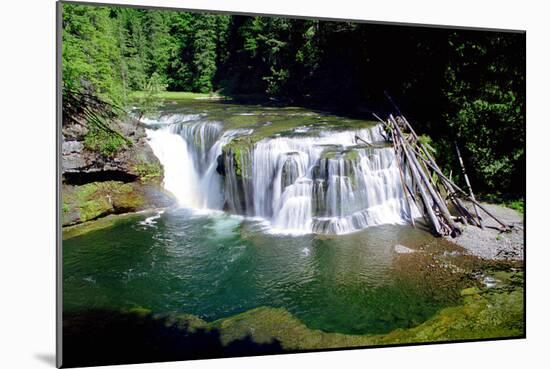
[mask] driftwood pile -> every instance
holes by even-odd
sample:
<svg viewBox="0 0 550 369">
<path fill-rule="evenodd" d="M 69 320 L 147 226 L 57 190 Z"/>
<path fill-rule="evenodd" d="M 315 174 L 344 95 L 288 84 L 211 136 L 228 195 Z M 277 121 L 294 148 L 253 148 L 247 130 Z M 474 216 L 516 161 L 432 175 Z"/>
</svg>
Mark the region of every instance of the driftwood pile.
<svg viewBox="0 0 550 369">
<path fill-rule="evenodd" d="M 457 223 L 469 224 L 483 228 L 483 222 L 479 212 L 482 211 L 502 226 L 501 231 L 509 231 L 510 227 L 505 224 L 491 213 L 476 200 L 472 190 L 457 146 L 456 147 L 462 169 L 469 192 L 465 191 L 444 175 L 427 148 L 420 140 L 413 128 L 404 116 L 396 116 L 390 115 L 386 121 L 375 115 L 384 125 L 395 150 L 397 163 L 400 170 L 401 181 L 410 216 L 410 221 L 414 228 L 413 205 L 419 210 L 435 235 L 456 237 L 462 232 Z M 465 206 L 463 200 L 471 202 L 474 210 L 474 214 Z"/>
</svg>

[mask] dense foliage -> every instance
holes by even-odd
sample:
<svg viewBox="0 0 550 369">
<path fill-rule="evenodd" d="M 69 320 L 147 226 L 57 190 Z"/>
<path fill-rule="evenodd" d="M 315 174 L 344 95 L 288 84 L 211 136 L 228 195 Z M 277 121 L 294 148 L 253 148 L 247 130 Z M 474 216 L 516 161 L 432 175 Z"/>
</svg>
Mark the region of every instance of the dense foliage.
<svg viewBox="0 0 550 369">
<path fill-rule="evenodd" d="M 236 97 L 258 97 L 287 103 L 308 105 L 349 114 L 386 113 L 396 110 L 384 95 L 386 91 L 420 132 L 429 135 L 447 172 L 459 173 L 454 148 L 455 142 L 460 146 L 475 189 L 487 193 L 517 197 L 525 192 L 525 34 L 513 33 L 455 30 L 296 19 L 219 15 L 211 14 L 63 4 L 63 86 L 66 91 L 92 87 L 102 99 L 123 106 L 129 103 L 129 92 L 161 90 L 207 92 L 217 91 Z M 153 106 L 152 98 L 146 94 L 145 105 Z"/>
</svg>

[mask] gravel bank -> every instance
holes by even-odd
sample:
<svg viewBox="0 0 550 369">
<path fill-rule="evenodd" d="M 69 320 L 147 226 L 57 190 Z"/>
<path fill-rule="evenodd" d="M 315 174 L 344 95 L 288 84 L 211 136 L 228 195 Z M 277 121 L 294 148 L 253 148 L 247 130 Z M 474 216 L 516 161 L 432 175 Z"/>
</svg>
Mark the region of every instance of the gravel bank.
<svg viewBox="0 0 550 369">
<path fill-rule="evenodd" d="M 454 239 L 447 237 L 450 241 L 464 248 L 470 253 L 485 259 L 504 260 L 523 260 L 524 252 L 524 218 L 522 214 L 512 209 L 497 205 L 483 203 L 482 205 L 498 218 L 506 224 L 513 225 L 512 232 L 500 232 L 498 223 L 484 213 L 479 214 L 483 217 L 484 230 L 474 226 L 462 226 L 463 231 L 461 235 Z"/>
</svg>

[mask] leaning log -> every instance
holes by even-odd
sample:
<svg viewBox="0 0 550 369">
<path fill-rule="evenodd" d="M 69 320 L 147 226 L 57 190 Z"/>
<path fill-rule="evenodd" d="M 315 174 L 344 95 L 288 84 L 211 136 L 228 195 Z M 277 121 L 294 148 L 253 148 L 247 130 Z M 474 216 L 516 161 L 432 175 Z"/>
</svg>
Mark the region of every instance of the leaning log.
<svg viewBox="0 0 550 369">
<path fill-rule="evenodd" d="M 479 226 L 479 220 L 472 215 L 467 209 L 461 201 L 456 194 L 456 192 L 449 184 L 452 180 L 445 178 L 445 180 L 441 180 L 451 201 L 459 213 L 461 213 L 463 218 L 465 217 L 469 222 L 473 225 Z M 412 148 L 415 154 L 435 173 L 440 177 L 442 173 L 440 169 L 433 158 L 420 142 L 418 142 L 418 146 L 419 146 L 423 149 L 424 157 L 416 148 Z"/>
<path fill-rule="evenodd" d="M 424 183 L 427 189 L 441 213 L 447 224 L 450 228 L 452 233 L 460 233 L 460 229 L 456 225 L 447 207 L 442 200 L 440 196 L 433 187 L 431 182 L 428 178 L 425 172 L 422 168 L 415 155 L 409 153 L 408 157 L 410 162 L 415 166 L 418 171 L 420 177 Z M 397 123 L 391 114 L 390 119 L 394 125 L 395 131 L 399 135 L 400 139 L 403 144 L 406 154 L 408 151 L 411 144 L 406 141 Z"/>
<path fill-rule="evenodd" d="M 466 197 L 468 197 L 470 202 L 476 205 L 488 215 L 498 223 L 506 230 L 510 230 L 510 226 L 507 225 L 495 216 L 475 199 L 471 198 L 464 190 L 451 181 L 442 173 L 434 167 L 427 163 L 428 166 L 431 166 L 431 168 L 441 179 L 445 181 L 454 189 Z"/>
<path fill-rule="evenodd" d="M 468 188 L 471 199 L 475 200 L 475 197 L 468 177 L 460 152 L 459 148 L 456 142 L 455 143 L 455 148 L 459 161 L 461 168 L 467 187 Z M 481 229 L 484 229 L 483 223 L 481 218 L 479 215 L 477 208 L 475 204 L 473 204 L 473 207 Z"/>
<path fill-rule="evenodd" d="M 502 226 L 504 230 L 509 230 L 509 226 L 500 220 L 476 200 L 470 185 L 468 193 L 459 187 L 449 178 L 444 175 L 434 159 L 405 117 L 401 115 L 395 118 L 390 114 L 387 121 L 382 120 L 379 116 L 373 114 L 384 126 L 387 133 L 391 135 L 396 158 L 398 165 L 404 193 L 408 201 L 408 195 L 410 195 L 427 222 L 431 225 L 435 234 L 440 235 L 449 234 L 453 236 L 460 233 L 460 229 L 455 222 L 456 218 L 451 215 L 447 204 L 454 206 L 461 221 L 465 224 L 469 223 L 483 228 L 480 215 L 477 210 L 478 207 Z M 461 195 L 472 203 L 475 211 L 475 215 L 461 202 Z M 412 208 L 408 202 L 409 211 L 412 216 Z M 409 176 L 412 189 L 407 181 Z M 440 178 L 441 185 L 438 184 L 437 178 Z M 407 135 L 403 132 L 409 131 Z M 419 204 L 423 205 L 422 210 Z M 414 221 L 410 222 L 414 225 Z"/>
<path fill-rule="evenodd" d="M 403 170 L 403 166 L 401 165 L 401 161 L 399 157 L 400 156 L 395 140 L 392 136 L 392 141 L 398 168 L 399 170 L 402 187 L 404 196 L 408 207 L 410 220 L 413 227 L 415 227 L 415 223 L 413 215 L 413 209 L 411 204 L 409 200 L 409 194 L 407 193 L 407 189 L 406 178 L 404 175 Z M 413 197 L 413 202 L 414 200 L 414 195 Z M 409 192 L 411 192 L 410 189 Z"/>
<path fill-rule="evenodd" d="M 426 193 L 421 180 L 420 175 L 418 172 L 417 167 L 412 164 L 411 156 L 406 147 L 404 147 L 403 143 L 399 138 L 397 141 L 402 148 L 410 168 L 413 176 L 417 184 L 417 189 L 418 189 L 425 208 L 433 228 L 434 232 L 439 235 L 443 235 L 441 231 L 441 227 L 439 222 L 433 210 L 431 202 L 429 197 Z"/>
<path fill-rule="evenodd" d="M 373 145 L 369 142 L 360 137 L 361 136 L 355 135 L 356 142 L 357 141 L 361 141 L 369 147 L 376 147 Z"/>
<path fill-rule="evenodd" d="M 461 220 L 465 225 L 468 220 L 476 226 L 474 218 L 469 212 L 461 201 L 456 195 L 452 188 L 451 189 L 446 181 L 442 181 L 444 187 L 451 201 L 458 212 Z M 412 126 L 404 116 L 401 116 L 396 119 L 402 120 L 404 124 L 412 134 L 416 141 L 417 145 L 421 150 L 425 157 L 432 165 L 440 171 L 439 167 L 430 153 L 425 146 L 419 139 L 419 137 L 416 133 Z"/>
</svg>

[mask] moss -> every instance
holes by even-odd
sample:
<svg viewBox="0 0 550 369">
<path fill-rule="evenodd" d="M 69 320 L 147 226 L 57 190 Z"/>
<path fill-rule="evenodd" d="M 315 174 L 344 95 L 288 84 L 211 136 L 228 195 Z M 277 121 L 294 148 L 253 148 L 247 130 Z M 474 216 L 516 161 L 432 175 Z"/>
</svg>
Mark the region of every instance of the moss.
<svg viewBox="0 0 550 369">
<path fill-rule="evenodd" d="M 125 219 L 130 219 L 134 217 L 138 217 L 142 215 L 137 214 L 133 213 L 128 213 L 124 214 L 112 214 L 95 220 L 77 224 L 69 226 L 63 227 L 62 232 L 62 239 L 65 240 L 75 237 L 83 235 L 93 231 L 108 228 L 114 225 L 118 222 Z"/>
<path fill-rule="evenodd" d="M 100 217 L 115 213 L 120 213 L 142 209 L 147 201 L 144 194 L 136 184 L 116 181 L 106 181 L 104 182 L 94 182 L 79 186 L 64 186 L 62 193 L 62 217 L 63 225 L 68 225 L 80 223 L 96 219 Z"/>
<path fill-rule="evenodd" d="M 145 205 L 147 201 L 143 193 L 137 190 L 133 184 L 129 183 L 114 189 L 112 193 L 112 204 L 117 212 L 126 211 L 135 211 L 139 209 Z"/>
<path fill-rule="evenodd" d="M 108 198 L 104 197 L 94 199 L 89 199 L 84 202 L 80 205 L 80 220 L 84 222 L 94 219 L 111 210 L 111 205 Z"/>
<path fill-rule="evenodd" d="M 237 178 L 241 178 L 248 172 L 246 166 L 249 164 L 245 162 L 248 158 L 249 154 L 252 150 L 253 145 L 252 141 L 249 136 L 244 136 L 233 140 L 222 148 L 224 155 L 231 156 L 233 159 L 233 170 Z"/>
<path fill-rule="evenodd" d="M 333 159 L 341 156 L 345 160 L 352 162 L 356 161 L 359 157 L 359 153 L 357 149 L 350 149 L 342 150 L 342 147 L 330 147 L 323 152 L 320 159 Z"/>
<path fill-rule="evenodd" d="M 397 330 L 379 339 L 381 343 L 419 342 L 453 340 L 473 339 L 520 336 L 524 334 L 523 317 L 523 289 L 519 288 L 510 292 L 504 291 L 477 293 L 468 292 L 464 298 L 464 305 L 443 309 L 433 318 L 419 326 L 408 330 Z"/>
<path fill-rule="evenodd" d="M 349 150 L 344 151 L 344 159 L 347 160 L 351 161 L 355 161 L 359 158 L 359 154 L 357 150 L 351 149 Z"/>
<path fill-rule="evenodd" d="M 130 314 L 134 314 L 140 316 L 140 317 L 144 317 L 151 314 L 152 313 L 151 310 L 145 308 L 140 306 L 139 306 L 128 309 L 126 312 Z"/>
<path fill-rule="evenodd" d="M 322 159 L 328 160 L 336 158 L 339 154 L 339 152 L 337 151 L 324 151 L 321 156 L 321 160 Z"/>
<path fill-rule="evenodd" d="M 258 109 L 250 112 L 246 115 L 240 114 L 235 114 L 228 117 L 226 112 L 220 116 L 212 115 L 212 119 L 224 121 L 224 129 L 251 128 L 254 130 L 250 137 L 252 144 L 265 138 L 277 135 L 285 135 L 289 134 L 300 135 L 293 130 L 304 126 L 309 128 L 308 134 L 322 131 L 328 129 L 339 130 L 371 127 L 377 124 L 376 122 L 357 119 L 342 119 L 342 118 L 308 110 L 303 108 L 289 107 L 283 109 L 271 110 L 266 108 L 258 107 Z"/>
<path fill-rule="evenodd" d="M 226 345 L 249 335 L 256 343 L 269 343 L 277 340 L 285 350 L 304 350 L 391 344 L 489 338 L 522 336 L 524 332 L 523 319 L 523 288 L 518 288 L 513 290 L 481 291 L 476 288 L 469 288 L 462 291 L 463 301 L 461 305 L 443 309 L 430 319 L 416 327 L 408 329 L 397 329 L 387 334 L 367 335 L 350 335 L 324 332 L 310 329 L 284 309 L 278 308 L 260 307 L 235 316 L 212 322 L 209 326 L 220 330 L 222 343 Z"/>
<path fill-rule="evenodd" d="M 157 95 L 159 99 L 176 100 L 197 100 L 210 99 L 214 100 L 225 99 L 229 99 L 215 92 L 209 93 L 201 93 L 181 91 L 160 91 Z M 130 99 L 137 99 L 142 98 L 148 93 L 145 91 L 134 91 L 129 94 Z"/>
<path fill-rule="evenodd" d="M 132 143 L 116 132 L 112 132 L 95 126 L 96 125 L 89 125 L 89 128 L 84 138 L 84 145 L 86 149 L 97 152 L 106 157 L 113 157 L 121 150 Z"/>
<path fill-rule="evenodd" d="M 185 328 L 186 331 L 190 333 L 194 333 L 199 330 L 206 330 L 210 329 L 207 322 L 194 315 L 188 314 L 181 314 L 176 317 L 175 321 L 176 325 L 181 328 Z"/>
<path fill-rule="evenodd" d="M 233 115 L 225 118 L 224 123 L 228 125 L 229 127 L 234 128 L 248 128 L 249 126 L 253 126 L 261 124 L 265 124 L 265 121 L 262 122 L 262 118 L 258 115 L 250 113 L 254 115 Z"/>
<path fill-rule="evenodd" d="M 463 289 L 460 294 L 462 295 L 460 296 L 468 296 L 477 294 L 481 291 L 476 287 L 471 287 L 469 288 Z"/>
<path fill-rule="evenodd" d="M 235 316 L 211 323 L 211 326 L 220 330 L 221 335 L 220 337 L 222 344 L 227 345 L 236 340 L 240 340 L 249 335 L 255 343 L 270 343 L 276 340 L 280 342 L 283 348 L 287 350 L 294 350 L 320 348 L 337 347 L 339 344 L 335 340 L 336 345 L 332 344 L 331 339 L 335 337 L 345 336 L 346 335 L 324 333 L 318 330 L 312 330 L 308 328 L 284 309 L 278 308 L 260 307 Z"/>
<path fill-rule="evenodd" d="M 524 214 L 525 210 L 525 201 L 522 199 L 518 200 L 509 201 L 503 204 L 507 207 L 515 210 L 521 213 L 522 214 Z"/>
<path fill-rule="evenodd" d="M 243 166 L 242 160 L 243 150 L 244 152 L 243 148 L 239 147 L 235 147 L 234 151 L 233 151 L 235 167 L 235 173 L 238 177 L 242 177 L 243 169 L 242 164 Z"/>
<path fill-rule="evenodd" d="M 284 308 L 261 307 L 208 323 L 196 316 L 187 314 L 174 314 L 167 316 L 156 316 L 148 309 L 137 307 L 124 311 L 142 318 L 148 317 L 161 320 L 165 326 L 191 333 L 199 331 L 213 333 L 218 337 L 222 345 L 229 346 L 244 339 L 259 344 L 278 343 L 284 350 L 294 351 L 410 343 L 507 337 L 518 337 L 524 335 L 523 311 L 524 305 L 522 287 L 514 288 L 490 289 L 467 288 L 461 291 L 462 299 L 459 305 L 442 309 L 432 317 L 416 327 L 405 329 L 397 329 L 385 334 L 352 335 L 337 333 L 329 333 L 309 328 Z"/>
<path fill-rule="evenodd" d="M 157 162 L 152 162 L 154 163 L 142 161 L 134 166 L 134 171 L 139 175 L 141 182 L 156 182 L 161 180 L 163 175 L 163 169 L 161 164 Z"/>
<path fill-rule="evenodd" d="M 524 309 L 523 288 L 524 282 L 523 271 L 508 268 L 495 271 L 486 270 L 492 277 L 501 281 L 496 288 L 481 287 L 476 283 L 465 283 L 465 288 L 455 291 L 457 297 L 455 303 L 438 311 L 429 319 L 414 327 L 394 330 L 384 334 L 349 335 L 337 333 L 329 333 L 309 328 L 283 308 L 262 307 L 210 323 L 210 327 L 220 328 L 221 338 L 224 345 L 248 335 L 256 342 L 266 343 L 276 340 L 287 350 L 308 350 L 344 347 L 459 340 L 523 336 L 524 332 Z M 422 253 L 406 254 L 404 258 L 422 257 Z M 426 276 L 419 276 L 419 283 L 425 284 Z M 461 281 L 464 276 L 457 276 Z M 449 280 L 447 273 L 444 279 Z M 434 295 L 434 300 L 439 297 Z"/>
</svg>

